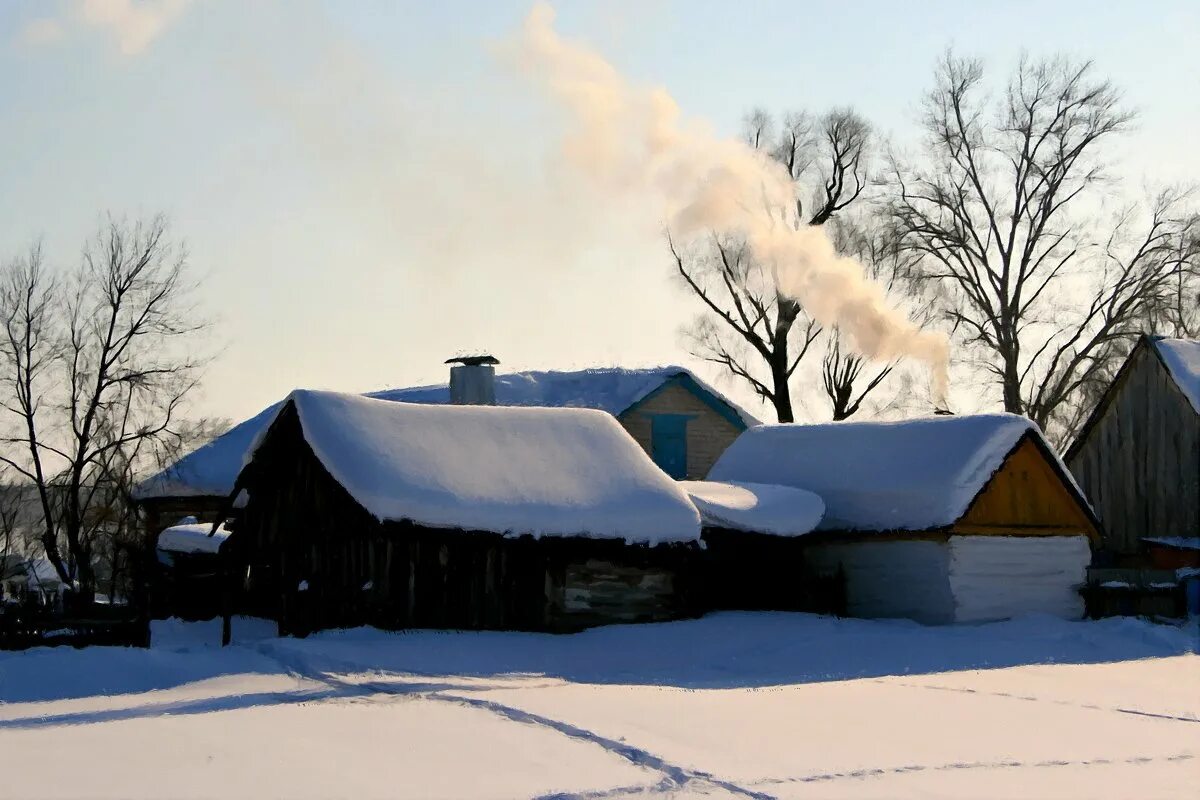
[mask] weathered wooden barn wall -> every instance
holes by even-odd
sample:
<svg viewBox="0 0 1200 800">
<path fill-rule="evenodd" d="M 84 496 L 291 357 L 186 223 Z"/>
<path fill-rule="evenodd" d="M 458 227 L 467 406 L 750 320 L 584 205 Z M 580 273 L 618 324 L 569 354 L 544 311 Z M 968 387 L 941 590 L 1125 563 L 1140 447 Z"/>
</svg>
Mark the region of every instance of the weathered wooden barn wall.
<svg viewBox="0 0 1200 800">
<path fill-rule="evenodd" d="M 226 546 L 232 559 L 248 571 L 245 610 L 279 619 L 282 632 L 301 634 L 323 628 L 370 624 L 386 628 L 424 627 L 483 629 L 570 630 L 603 623 L 669 619 L 698 613 L 689 581 L 697 548 L 686 546 L 635 547 L 616 540 L 508 538 L 489 532 L 433 529 L 402 522 L 380 522 L 365 511 L 325 469 L 304 440 L 294 408 L 286 408 L 263 443 L 244 482 L 251 498 Z"/>
<path fill-rule="evenodd" d="M 645 450 L 652 455 L 652 419 L 654 414 L 675 414 L 691 416 L 686 429 L 687 455 L 687 478 L 694 480 L 703 479 L 716 461 L 742 432 L 700 398 L 680 385 L 672 385 L 618 417 L 618 421 Z"/>
<path fill-rule="evenodd" d="M 1068 453 L 1067 464 L 1102 519 L 1104 549 L 1119 557 L 1139 554 L 1141 536 L 1194 536 L 1200 533 L 1200 419 L 1149 345 L 1143 344 L 1137 348 L 1095 417 Z"/>
</svg>

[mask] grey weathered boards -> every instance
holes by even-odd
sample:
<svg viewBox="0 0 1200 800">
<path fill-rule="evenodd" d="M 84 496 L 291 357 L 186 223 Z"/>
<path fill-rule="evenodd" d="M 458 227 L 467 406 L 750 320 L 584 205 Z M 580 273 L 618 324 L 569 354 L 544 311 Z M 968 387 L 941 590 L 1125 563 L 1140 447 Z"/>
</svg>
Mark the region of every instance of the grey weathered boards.
<svg viewBox="0 0 1200 800">
<path fill-rule="evenodd" d="M 1067 464 L 1091 502 L 1103 524 L 1102 550 L 1115 566 L 1136 566 L 1143 551 L 1143 537 L 1200 537 L 1200 416 L 1162 356 L 1163 342 L 1180 342 L 1143 336 L 1065 457 Z"/>
</svg>

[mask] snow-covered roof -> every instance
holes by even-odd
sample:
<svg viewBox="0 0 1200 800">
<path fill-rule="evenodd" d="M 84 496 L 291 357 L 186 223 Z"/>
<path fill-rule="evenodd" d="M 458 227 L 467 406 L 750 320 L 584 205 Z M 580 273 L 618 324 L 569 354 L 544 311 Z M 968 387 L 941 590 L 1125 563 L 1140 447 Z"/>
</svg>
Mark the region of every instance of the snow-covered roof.
<svg viewBox="0 0 1200 800">
<path fill-rule="evenodd" d="M 1165 365 L 1172 378 L 1196 411 L 1200 414 L 1200 341 L 1187 339 L 1172 339 L 1157 337 L 1150 337 L 1150 341 Z"/>
<path fill-rule="evenodd" d="M 595 368 L 573 371 L 529 371 L 495 376 L 496 405 L 584 408 L 598 409 L 617 416 L 636 404 L 661 387 L 666 381 L 683 376 L 711 395 L 747 428 L 760 423 L 754 416 L 725 397 L 684 367 L 674 365 L 670 366 L 635 369 L 621 368 Z M 388 390 L 370 395 L 384 399 L 425 404 L 448 404 L 450 400 L 448 383 Z"/>
<path fill-rule="evenodd" d="M 216 554 L 230 533 L 222 524 L 214 531 L 211 523 L 192 523 L 178 525 L 167 528 L 160 533 L 157 542 L 157 549 L 165 552 L 187 554 Z"/>
<path fill-rule="evenodd" d="M 496 403 L 502 406 L 529 406 L 597 409 L 616 416 L 636 405 L 669 381 L 675 379 L 693 383 L 698 390 L 710 395 L 716 406 L 747 427 L 760 424 L 751 414 L 730 401 L 682 366 L 668 366 L 643 369 L 599 368 L 574 371 L 531 371 L 495 376 Z M 274 404 L 140 484 L 134 492 L 136 499 L 162 497 L 220 496 L 229 494 L 248 448 L 282 407 L 281 402 Z M 391 389 L 370 393 L 365 396 L 384 400 L 425 404 L 449 404 L 449 389 L 447 383 L 427 386 Z"/>
<path fill-rule="evenodd" d="M 811 492 L 792 487 L 768 484 L 706 481 L 683 481 L 679 483 L 699 510 L 703 524 L 707 526 L 784 536 L 798 536 L 815 530 L 821 519 L 825 508 L 822 499 Z"/>
<path fill-rule="evenodd" d="M 951 525 L 961 516 L 1017 443 L 1026 435 L 1042 436 L 1032 421 L 1012 414 L 939 416 L 895 422 L 840 422 L 836 423 L 765 425 L 746 430 L 725 452 L 710 471 L 709 480 L 783 484 L 817 493 L 825 503 L 825 514 L 817 530 L 925 530 Z"/>
<path fill-rule="evenodd" d="M 360 505 L 380 520 L 407 520 L 430 527 L 457 528 L 517 535 L 611 538 L 648 544 L 699 539 L 700 516 L 681 488 L 663 473 L 611 415 L 593 409 L 519 408 L 496 406 L 419 405 L 324 391 L 297 390 L 284 402 L 296 408 L 305 441 L 328 471 Z M 249 464 L 262 438 L 246 453 Z"/>
</svg>

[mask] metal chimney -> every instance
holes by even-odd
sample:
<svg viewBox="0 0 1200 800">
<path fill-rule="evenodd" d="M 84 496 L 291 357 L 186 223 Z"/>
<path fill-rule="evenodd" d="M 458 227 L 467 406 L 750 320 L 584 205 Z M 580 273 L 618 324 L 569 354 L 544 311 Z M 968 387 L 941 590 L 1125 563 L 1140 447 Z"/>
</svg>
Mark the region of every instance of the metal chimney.
<svg viewBox="0 0 1200 800">
<path fill-rule="evenodd" d="M 461 356 L 448 359 L 445 363 L 454 365 L 450 371 L 450 403 L 458 405 L 495 405 L 494 366 L 500 363 L 495 357 L 485 354 L 479 355 Z"/>
</svg>

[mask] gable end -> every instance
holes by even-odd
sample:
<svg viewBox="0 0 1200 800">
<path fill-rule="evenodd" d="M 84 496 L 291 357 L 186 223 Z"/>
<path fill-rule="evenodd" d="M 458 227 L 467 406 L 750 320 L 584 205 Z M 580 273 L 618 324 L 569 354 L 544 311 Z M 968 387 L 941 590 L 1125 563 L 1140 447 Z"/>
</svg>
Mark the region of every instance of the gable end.
<svg viewBox="0 0 1200 800">
<path fill-rule="evenodd" d="M 1094 540 L 1099 539 L 1099 524 L 1085 500 L 1064 473 L 1054 455 L 1036 435 L 1027 432 L 1005 457 L 1000 466 L 976 496 L 954 526 L 954 531 L 973 534 L 1018 535 L 1085 535 Z"/>
</svg>

